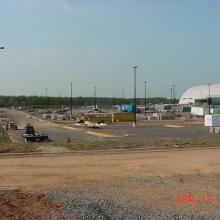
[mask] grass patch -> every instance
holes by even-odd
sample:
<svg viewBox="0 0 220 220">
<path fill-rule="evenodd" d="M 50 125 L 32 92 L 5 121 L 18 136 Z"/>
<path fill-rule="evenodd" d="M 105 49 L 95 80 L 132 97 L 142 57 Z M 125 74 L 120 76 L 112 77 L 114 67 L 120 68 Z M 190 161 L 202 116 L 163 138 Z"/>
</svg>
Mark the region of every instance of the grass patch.
<svg viewBox="0 0 220 220">
<path fill-rule="evenodd" d="M 97 141 L 75 142 L 68 142 L 66 141 L 58 143 L 55 143 L 54 146 L 61 146 L 66 148 L 70 150 L 98 150 L 119 149 L 137 149 L 141 148 L 146 149 L 164 149 L 185 148 L 207 147 L 220 147 L 220 138 L 218 137 L 212 137 L 214 138 L 206 139 L 153 139 L 146 141 L 142 142 L 130 141 L 113 141 L 109 140 L 103 141 Z"/>
<path fill-rule="evenodd" d="M 0 144 L 6 144 L 10 143 L 10 139 L 9 138 L 3 129 L 1 125 L 0 126 Z"/>
<path fill-rule="evenodd" d="M 0 154 L 5 153 L 27 153 L 38 152 L 42 152 L 39 149 L 40 146 L 45 146 L 45 147 L 49 145 L 47 144 L 31 143 L 25 144 L 27 143 L 22 144 L 22 143 L 11 143 L 7 144 L 0 144 Z"/>
<path fill-rule="evenodd" d="M 8 143 L 7 139 L 3 141 L 0 145 L 0 153 L 22 153 L 43 152 L 48 152 L 47 149 L 53 148 L 57 149 L 59 153 L 59 148 L 66 148 L 67 150 L 74 151 L 100 150 L 123 149 L 170 149 L 197 148 L 216 147 L 220 147 L 220 138 L 214 135 L 213 138 L 205 139 L 150 139 L 144 142 L 128 141 L 110 140 L 77 142 L 68 138 L 62 142 L 54 143 L 23 143 L 25 144 L 19 143 Z"/>
</svg>

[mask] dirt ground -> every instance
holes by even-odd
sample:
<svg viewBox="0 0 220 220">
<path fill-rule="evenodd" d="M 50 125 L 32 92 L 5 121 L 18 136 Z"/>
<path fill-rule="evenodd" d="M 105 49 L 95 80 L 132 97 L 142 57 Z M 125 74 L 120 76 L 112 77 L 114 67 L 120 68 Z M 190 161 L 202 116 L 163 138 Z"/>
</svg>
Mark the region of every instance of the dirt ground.
<svg viewBox="0 0 220 220">
<path fill-rule="evenodd" d="M 17 186 L 27 190 L 38 190 L 50 186 L 66 186 L 75 184 L 82 181 L 88 181 L 92 182 L 101 181 L 118 177 L 123 178 L 133 177 L 154 176 L 160 176 L 162 177 L 175 175 L 204 174 L 220 174 L 220 149 L 193 149 L 189 150 L 175 150 L 147 151 L 143 150 L 137 151 L 129 151 L 118 153 L 98 153 L 93 155 L 92 152 L 71 154 L 55 155 L 17 156 L 0 156 L 0 172 L 1 186 Z"/>
<path fill-rule="evenodd" d="M 178 195 L 192 194 L 195 198 L 194 208 L 202 210 L 209 210 L 219 213 L 220 209 L 220 193 L 219 189 L 220 181 L 220 149 L 186 149 L 182 150 L 176 150 L 146 151 L 142 150 L 117 153 L 81 153 L 57 155 L 27 156 L 0 156 L 0 187 L 19 187 L 23 192 L 35 195 L 49 189 L 54 188 L 73 189 L 84 193 L 87 192 L 97 195 L 103 195 L 111 197 L 120 198 L 120 201 L 126 200 L 127 201 L 134 200 L 150 202 L 153 207 L 163 207 L 167 208 L 178 207 L 184 205 L 189 205 L 189 203 L 182 203 L 178 202 Z M 21 204 L 28 204 L 29 210 L 38 210 L 41 206 L 48 210 L 54 209 L 58 205 L 44 200 L 41 203 L 41 198 L 28 196 L 24 203 L 21 199 L 23 195 L 19 195 L 15 200 L 12 194 L 12 201 L 16 201 Z M 5 213 L 6 218 L 11 212 L 16 212 L 16 204 L 12 203 L 7 207 L 7 202 L 10 198 L 10 194 L 9 197 L 2 197 L 0 203 L 0 214 Z M 212 196 L 212 202 L 203 201 L 202 197 L 208 197 L 208 194 Z M 38 201 L 33 205 L 27 201 Z M 4 206 L 7 210 L 11 210 L 9 213 L 4 211 Z M 39 219 L 37 215 L 34 219 Z M 27 210 L 27 216 L 30 214 Z"/>
<path fill-rule="evenodd" d="M 53 217 L 51 216 L 57 217 L 60 215 L 58 209 L 61 205 L 61 203 L 49 200 L 42 195 L 37 194 L 39 195 L 29 193 L 25 193 L 18 191 L 14 192 L 8 192 L 2 193 L 1 191 L 0 200 L 0 218 L 3 220 L 12 220 L 10 219 L 19 220 L 36 220 L 49 219 Z"/>
</svg>

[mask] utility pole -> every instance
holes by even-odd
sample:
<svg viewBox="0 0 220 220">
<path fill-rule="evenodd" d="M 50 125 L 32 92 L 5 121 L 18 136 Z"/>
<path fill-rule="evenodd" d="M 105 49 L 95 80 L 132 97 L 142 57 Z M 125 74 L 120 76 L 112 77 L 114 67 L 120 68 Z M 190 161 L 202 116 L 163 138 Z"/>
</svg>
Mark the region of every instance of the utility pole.
<svg viewBox="0 0 220 220">
<path fill-rule="evenodd" d="M 136 127 L 137 118 L 136 117 L 137 106 L 136 105 L 136 71 L 138 67 L 136 66 L 133 67 L 134 73 L 134 118 L 133 127 Z"/>
<path fill-rule="evenodd" d="M 145 112 L 144 110 L 145 114 L 146 117 L 146 111 L 147 107 L 146 104 L 147 106 L 146 100 L 147 96 L 146 98 L 147 94 L 147 89 L 146 91 L 147 87 L 147 82 L 144 82 L 145 90 Z"/>
<path fill-rule="evenodd" d="M 94 109 L 95 111 L 97 106 L 96 99 L 96 85 L 94 88 Z"/>
<path fill-rule="evenodd" d="M 70 102 L 71 105 L 70 107 L 71 109 L 71 117 L 72 115 L 73 104 L 72 95 L 72 82 L 70 83 L 71 89 L 71 96 L 70 100 L 71 104 Z"/>
</svg>

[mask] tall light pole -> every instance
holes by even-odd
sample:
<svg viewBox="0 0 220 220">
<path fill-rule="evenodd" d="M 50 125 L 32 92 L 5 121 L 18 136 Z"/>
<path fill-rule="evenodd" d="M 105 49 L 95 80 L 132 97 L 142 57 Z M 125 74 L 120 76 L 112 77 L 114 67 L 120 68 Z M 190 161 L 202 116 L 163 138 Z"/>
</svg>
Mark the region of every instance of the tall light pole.
<svg viewBox="0 0 220 220">
<path fill-rule="evenodd" d="M 171 106 L 173 103 L 173 88 L 171 86 Z"/>
<path fill-rule="evenodd" d="M 0 49 L 3 50 L 6 48 L 1 46 Z M 2 106 L 3 104 L 3 95 L 2 97 Z"/>
<path fill-rule="evenodd" d="M 96 110 L 97 103 L 96 102 L 96 85 L 94 88 L 94 110 Z"/>
<path fill-rule="evenodd" d="M 122 88 L 122 92 L 121 101 L 120 100 L 121 106 L 123 104 L 124 100 L 124 88 Z"/>
<path fill-rule="evenodd" d="M 175 94 L 175 86 L 177 85 L 173 84 L 172 86 L 173 90 L 172 88 L 173 92 L 173 104 L 175 104 L 175 97 L 176 99 Z"/>
<path fill-rule="evenodd" d="M 70 100 L 71 104 L 70 102 L 71 113 L 71 117 L 72 115 L 73 104 L 72 95 L 72 82 L 70 83 L 71 89 L 71 95 L 70 93 L 71 97 Z"/>
<path fill-rule="evenodd" d="M 122 99 L 126 98 L 125 97 L 125 90 L 126 89 L 122 88 Z"/>
<path fill-rule="evenodd" d="M 136 66 L 133 67 L 134 73 L 134 118 L 133 127 L 136 127 L 137 118 L 136 117 L 136 109 L 137 111 L 136 102 L 136 72 L 138 67 Z"/>
<path fill-rule="evenodd" d="M 208 101 L 209 110 L 209 114 L 210 116 L 211 104 L 211 84 L 210 83 L 208 84 L 209 88 Z"/>
<path fill-rule="evenodd" d="M 45 88 L 45 94 L 46 104 L 46 108 L 48 103 L 48 97 L 47 99 L 48 93 L 48 88 Z"/>
<path fill-rule="evenodd" d="M 144 82 L 145 89 L 145 117 L 146 115 L 146 110 L 147 106 L 146 105 L 147 105 L 146 100 L 147 96 L 146 98 L 147 94 L 147 89 L 146 91 L 147 87 L 147 82 Z"/>
</svg>

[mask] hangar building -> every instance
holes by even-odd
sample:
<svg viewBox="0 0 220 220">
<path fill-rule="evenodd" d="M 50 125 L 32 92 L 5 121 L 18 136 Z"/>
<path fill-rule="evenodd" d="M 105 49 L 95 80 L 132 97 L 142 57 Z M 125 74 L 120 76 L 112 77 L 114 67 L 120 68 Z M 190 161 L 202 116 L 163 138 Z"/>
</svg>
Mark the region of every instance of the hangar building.
<svg viewBox="0 0 220 220">
<path fill-rule="evenodd" d="M 210 85 L 202 85 L 193 87 L 187 90 L 182 96 L 179 102 L 179 104 L 184 104 L 207 103 L 207 99 L 209 98 L 209 90 L 210 92 L 210 98 L 212 98 L 212 104 L 215 105 L 219 105 L 220 103 L 220 84 L 214 84 Z"/>
</svg>

